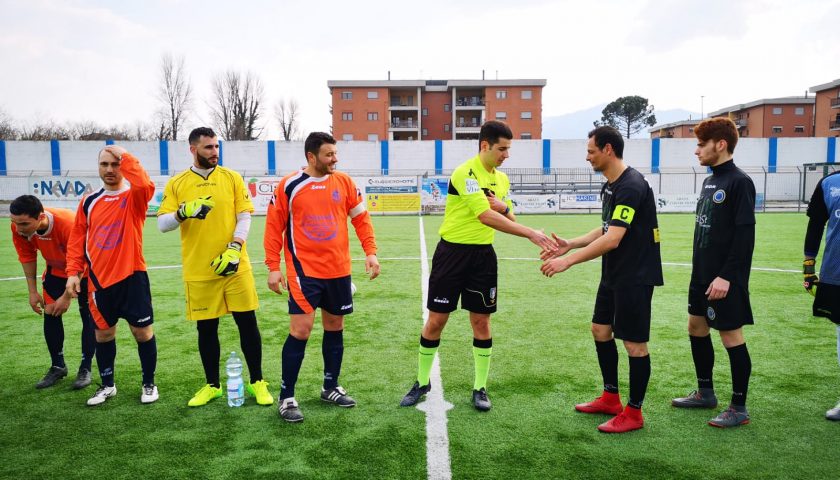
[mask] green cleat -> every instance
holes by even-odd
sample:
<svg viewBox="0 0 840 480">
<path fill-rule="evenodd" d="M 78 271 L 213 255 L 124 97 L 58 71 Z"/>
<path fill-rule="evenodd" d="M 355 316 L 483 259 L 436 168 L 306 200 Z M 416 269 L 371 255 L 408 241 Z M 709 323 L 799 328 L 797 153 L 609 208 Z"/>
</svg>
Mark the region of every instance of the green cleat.
<svg viewBox="0 0 840 480">
<path fill-rule="evenodd" d="M 268 383 L 264 380 L 259 380 L 257 381 L 246 385 L 246 393 L 251 396 L 255 397 L 257 404 L 267 406 L 272 405 L 274 400 L 272 395 L 268 392 Z"/>
<path fill-rule="evenodd" d="M 189 401 L 187 406 L 194 407 L 203 406 L 215 399 L 222 397 L 223 393 L 221 388 L 214 387 L 209 384 L 205 384 Z"/>
</svg>

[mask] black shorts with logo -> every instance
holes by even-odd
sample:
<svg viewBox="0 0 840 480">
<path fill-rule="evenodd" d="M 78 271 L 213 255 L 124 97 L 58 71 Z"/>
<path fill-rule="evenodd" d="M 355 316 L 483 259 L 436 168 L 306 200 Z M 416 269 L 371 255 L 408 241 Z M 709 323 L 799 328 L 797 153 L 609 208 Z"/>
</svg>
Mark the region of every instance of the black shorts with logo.
<svg viewBox="0 0 840 480">
<path fill-rule="evenodd" d="M 450 313 L 456 309 L 459 299 L 461 299 L 461 308 L 476 313 L 494 313 L 497 308 L 497 258 L 492 245 L 473 245 L 452 243 L 441 239 L 436 248 L 432 262 L 427 303 L 427 308 L 431 311 L 439 313 Z"/>
<path fill-rule="evenodd" d="M 135 271 L 134 273 L 117 283 L 101 290 L 92 292 L 89 296 L 89 306 L 96 328 L 103 331 L 114 326 L 120 318 L 124 318 L 131 325 L 137 327 L 145 327 L 153 324 L 153 313 L 149 279 L 146 271 Z"/>
<path fill-rule="evenodd" d="M 813 315 L 826 318 L 839 325 L 840 325 L 840 286 L 828 284 L 818 283 L 817 289 L 813 304 Z"/>
<path fill-rule="evenodd" d="M 640 343 L 648 342 L 650 334 L 651 306 L 654 285 L 634 285 L 610 288 L 601 283 L 597 291 L 592 323 L 603 325 L 610 325 L 613 330 L 614 337 L 623 340 Z"/>
<path fill-rule="evenodd" d="M 724 331 L 735 330 L 745 325 L 754 325 L 748 289 L 742 286 L 731 284 L 727 296 L 719 300 L 709 301 L 705 292 L 709 287 L 694 283 L 689 285 L 688 304 L 688 314 L 696 316 L 703 316 L 711 328 Z"/>
<path fill-rule="evenodd" d="M 351 285 L 351 275 L 332 279 L 320 279 L 300 276 L 290 279 L 288 308 L 290 314 L 301 314 L 314 312 L 315 309 L 320 308 L 324 311 L 337 316 L 347 315 L 353 313 L 353 297 Z M 298 282 L 293 284 L 290 282 Z"/>
</svg>

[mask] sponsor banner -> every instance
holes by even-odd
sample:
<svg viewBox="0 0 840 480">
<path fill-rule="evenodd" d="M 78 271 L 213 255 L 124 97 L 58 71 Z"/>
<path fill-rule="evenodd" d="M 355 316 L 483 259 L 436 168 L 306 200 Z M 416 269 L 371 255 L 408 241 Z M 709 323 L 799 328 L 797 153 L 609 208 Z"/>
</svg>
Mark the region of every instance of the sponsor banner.
<svg viewBox="0 0 840 480">
<path fill-rule="evenodd" d="M 421 196 L 419 192 L 417 177 L 371 177 L 362 179 L 361 183 L 356 185 L 364 189 L 368 211 L 386 213 L 414 213 L 420 211 L 421 201 Z"/>
<path fill-rule="evenodd" d="M 559 199 L 558 195 L 521 195 L 515 194 L 509 196 L 513 206 L 514 214 L 547 213 L 557 213 L 559 210 Z"/>
<path fill-rule="evenodd" d="M 155 192 L 148 205 L 147 212 L 147 216 L 156 216 L 163 199 L 166 184 L 170 177 L 168 176 L 149 176 L 155 185 Z"/>
<path fill-rule="evenodd" d="M 657 194 L 656 198 L 657 212 L 695 212 L 699 196 L 698 194 Z"/>
<path fill-rule="evenodd" d="M 559 196 L 560 200 L 560 204 L 559 208 L 564 209 L 572 209 L 576 208 L 589 209 L 600 209 L 602 205 L 601 206 L 600 194 L 563 194 Z"/>
<path fill-rule="evenodd" d="M 275 189 L 280 179 L 276 177 L 249 177 L 245 179 L 246 185 L 255 209 L 254 214 L 265 215 Z"/>
<path fill-rule="evenodd" d="M 28 193 L 37 197 L 45 206 L 50 207 L 66 208 L 75 210 L 83 196 L 100 188 L 102 184 L 99 176 L 70 177 L 30 176 L 28 184 Z"/>
<path fill-rule="evenodd" d="M 447 197 L 449 177 L 428 177 L 422 179 L 421 198 L 422 210 L 427 213 L 440 213 L 444 212 Z"/>
</svg>

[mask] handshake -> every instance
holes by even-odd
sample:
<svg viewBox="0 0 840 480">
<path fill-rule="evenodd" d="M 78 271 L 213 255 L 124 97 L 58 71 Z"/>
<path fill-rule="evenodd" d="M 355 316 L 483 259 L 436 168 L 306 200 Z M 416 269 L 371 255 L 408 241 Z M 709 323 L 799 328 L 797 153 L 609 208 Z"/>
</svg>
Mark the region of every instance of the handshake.
<svg viewBox="0 0 840 480">
<path fill-rule="evenodd" d="M 183 222 L 189 218 L 195 218 L 201 220 L 205 219 L 210 210 L 215 206 L 215 202 L 211 200 L 212 196 L 205 196 L 181 204 L 176 213 L 179 222 Z"/>
</svg>

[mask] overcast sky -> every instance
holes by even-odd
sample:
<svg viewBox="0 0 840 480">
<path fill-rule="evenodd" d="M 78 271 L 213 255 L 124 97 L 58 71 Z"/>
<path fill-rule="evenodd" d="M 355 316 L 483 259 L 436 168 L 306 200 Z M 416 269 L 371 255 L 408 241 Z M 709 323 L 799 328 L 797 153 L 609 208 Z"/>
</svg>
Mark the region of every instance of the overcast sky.
<svg viewBox="0 0 840 480">
<path fill-rule="evenodd" d="M 60 122 L 91 120 L 107 125 L 151 121 L 159 105 L 155 97 L 162 53 L 183 54 L 194 91 L 195 109 L 187 128 L 210 122 L 206 107 L 212 76 L 228 69 L 256 72 L 265 84 L 266 139 L 278 137 L 273 105 L 281 96 L 298 99 L 304 131 L 330 129 L 328 80 L 385 80 L 390 70 L 392 79 L 479 79 L 484 69 L 487 79 L 546 78 L 543 100 L 544 117 L 569 113 L 629 95 L 644 95 L 658 109 L 682 108 L 693 111 L 709 111 L 762 98 L 801 95 L 810 87 L 840 78 L 840 0 L 756 0 L 652 1 L 426 0 L 418 2 L 374 1 L 218 1 L 154 0 L 129 2 L 81 0 L 0 0 L 0 109 L 21 122 L 52 119 Z"/>
</svg>

